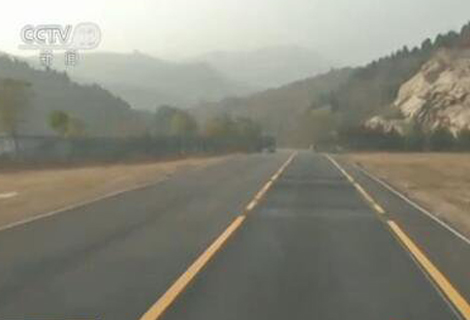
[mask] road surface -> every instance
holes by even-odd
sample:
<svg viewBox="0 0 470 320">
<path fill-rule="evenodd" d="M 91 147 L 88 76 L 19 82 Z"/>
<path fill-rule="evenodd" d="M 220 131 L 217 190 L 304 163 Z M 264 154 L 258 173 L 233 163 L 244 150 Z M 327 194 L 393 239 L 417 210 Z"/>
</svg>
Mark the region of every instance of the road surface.
<svg viewBox="0 0 470 320">
<path fill-rule="evenodd" d="M 470 295 L 470 246 L 465 242 L 348 164 L 336 163 L 350 174 L 351 181 L 326 156 L 304 151 L 292 158 L 290 152 L 271 154 L 238 155 L 228 161 L 197 171 L 179 174 L 154 186 L 130 192 L 48 217 L 0 231 L 0 319 L 110 319 L 220 320 L 237 319 L 277 319 L 366 320 L 389 319 L 424 320 L 468 319 L 466 312 Z M 352 183 L 359 183 L 386 212 L 380 215 Z M 404 239 L 408 239 L 422 257 L 411 249 Z"/>
</svg>

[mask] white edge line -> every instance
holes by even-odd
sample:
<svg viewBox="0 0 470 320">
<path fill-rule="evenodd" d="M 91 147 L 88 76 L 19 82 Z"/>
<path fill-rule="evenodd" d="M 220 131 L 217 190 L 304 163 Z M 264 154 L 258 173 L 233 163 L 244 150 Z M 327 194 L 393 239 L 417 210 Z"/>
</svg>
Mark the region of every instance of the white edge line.
<svg viewBox="0 0 470 320">
<path fill-rule="evenodd" d="M 15 191 L 16 192 L 12 192 L 0 193 L 0 199 L 7 199 L 15 197 L 19 195 L 19 193 Z"/>
<path fill-rule="evenodd" d="M 113 192 L 88 200 L 83 201 L 48 212 L 40 214 L 21 220 L 4 225 L 0 227 L 0 232 L 4 231 L 27 224 L 35 221 L 53 216 L 58 214 L 67 212 L 87 205 L 120 195 L 125 193 L 134 191 L 154 186 L 169 179 L 166 177 L 153 182 L 137 185 L 133 187 Z M 297 152 L 294 152 L 287 161 L 289 164 L 297 154 Z"/>
<path fill-rule="evenodd" d="M 367 176 L 381 185 L 411 205 L 416 209 L 421 212 L 446 229 L 465 242 L 470 245 L 470 239 L 466 238 L 465 236 L 448 224 L 441 220 L 434 214 L 430 212 L 415 202 L 404 195 L 399 191 L 388 183 L 369 172 L 365 169 L 357 165 L 354 165 Z"/>
<path fill-rule="evenodd" d="M 453 314 L 459 319 L 464 319 L 463 317 L 457 309 L 455 305 L 449 299 L 431 276 L 424 268 L 411 251 L 407 248 L 403 242 L 394 231 L 390 227 L 389 223 L 386 223 L 386 226 L 391 230 L 390 233 L 397 241 L 397 244 L 400 245 L 418 268 L 443 300 L 450 309 Z M 327 154 L 324 155 L 341 171 L 345 169 L 340 166 L 333 157 Z M 370 178 L 375 178 L 374 176 Z"/>
<path fill-rule="evenodd" d="M 142 184 L 129 188 L 113 192 L 94 198 L 76 203 L 72 205 L 66 206 L 52 211 L 37 215 L 21 220 L 4 225 L 0 227 L 0 232 L 4 231 L 27 224 L 32 222 L 66 212 L 83 207 L 96 202 L 110 198 L 118 196 L 125 193 L 134 191 L 154 186 L 162 182 L 167 180 L 169 178 L 162 178 L 158 180 L 150 183 Z"/>
</svg>

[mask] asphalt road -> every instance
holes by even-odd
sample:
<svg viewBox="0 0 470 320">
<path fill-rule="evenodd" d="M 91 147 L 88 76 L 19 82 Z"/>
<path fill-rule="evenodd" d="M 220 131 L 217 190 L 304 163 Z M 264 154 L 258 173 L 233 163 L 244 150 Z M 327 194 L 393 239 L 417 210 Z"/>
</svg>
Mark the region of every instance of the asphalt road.
<svg viewBox="0 0 470 320">
<path fill-rule="evenodd" d="M 389 229 L 383 218 L 377 215 L 347 179 L 324 156 L 301 151 L 259 201 L 240 226 L 187 286 L 183 288 L 161 318 L 167 320 L 285 319 L 358 320 L 379 319 L 434 320 L 460 319 L 452 305 Z M 0 232 L 0 319 L 45 319 L 50 320 L 81 319 L 138 320 L 224 231 L 235 219 L 246 211 L 246 207 L 257 193 L 289 157 L 288 151 L 273 154 L 239 155 L 226 162 L 200 170 L 175 176 L 155 186 L 128 193 Z M 445 271 L 464 296 L 468 290 L 469 248 L 447 233 L 435 233 L 443 241 L 428 242 L 416 226 L 402 218 L 396 219 L 426 253 L 433 252 L 432 261 Z M 458 266 L 448 262 L 448 254 L 460 256 Z M 450 253 L 442 248 L 440 242 L 455 245 Z M 403 212 L 408 212 L 406 203 L 394 204 Z M 434 224 L 429 218 L 418 225 Z M 368 187 L 379 189 L 368 180 Z"/>
</svg>

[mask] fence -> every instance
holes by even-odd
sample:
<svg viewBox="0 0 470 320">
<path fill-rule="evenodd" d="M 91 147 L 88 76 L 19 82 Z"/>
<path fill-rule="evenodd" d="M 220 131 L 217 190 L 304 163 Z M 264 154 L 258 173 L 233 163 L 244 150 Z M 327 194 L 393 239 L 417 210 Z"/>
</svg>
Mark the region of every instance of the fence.
<svg viewBox="0 0 470 320">
<path fill-rule="evenodd" d="M 215 139 L 200 137 L 143 137 L 121 138 L 83 138 L 65 139 L 54 137 L 32 136 L 21 136 L 14 138 L 2 136 L 0 140 L 0 159 L 8 159 L 12 160 L 19 159 L 23 161 L 55 161 L 88 160 L 115 160 L 133 157 L 163 157 L 177 155 L 205 153 L 217 153 L 237 150 L 254 151 L 262 148 L 262 141 L 243 141 L 232 139 Z"/>
</svg>

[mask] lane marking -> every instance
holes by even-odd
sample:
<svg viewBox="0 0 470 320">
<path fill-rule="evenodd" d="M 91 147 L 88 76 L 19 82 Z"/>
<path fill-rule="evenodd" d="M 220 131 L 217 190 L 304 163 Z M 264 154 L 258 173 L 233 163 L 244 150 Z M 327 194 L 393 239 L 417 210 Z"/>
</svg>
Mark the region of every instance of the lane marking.
<svg viewBox="0 0 470 320">
<path fill-rule="evenodd" d="M 373 197 L 347 172 L 344 169 L 338 162 L 329 155 L 325 155 L 330 162 L 351 182 L 356 189 L 368 203 L 376 212 L 382 215 L 386 214 L 386 212 L 380 204 L 375 201 Z"/>
<path fill-rule="evenodd" d="M 387 221 L 390 228 L 398 237 L 406 248 L 411 252 L 413 256 L 437 284 L 438 286 L 466 320 L 470 320 L 470 305 L 465 299 L 450 282 L 426 256 L 417 246 L 394 221 Z"/>
<path fill-rule="evenodd" d="M 154 305 L 139 319 L 142 320 L 154 320 L 159 318 L 164 312 L 174 301 L 178 296 L 194 278 L 198 273 L 224 244 L 228 239 L 242 224 L 246 217 L 247 216 L 238 216 L 222 234 L 212 244 L 176 281 Z"/>
<path fill-rule="evenodd" d="M 259 198 L 265 195 L 270 188 L 296 156 L 298 152 L 294 152 L 275 174 L 268 181 L 257 194 L 253 200 L 248 205 L 245 212 L 234 220 L 229 226 L 196 260 L 170 287 L 150 308 L 139 320 L 158 320 L 163 314 L 185 289 L 188 285 L 210 260 L 223 246 L 235 232 L 243 223 L 247 216 L 247 212 L 252 210 L 259 202 Z"/>
<path fill-rule="evenodd" d="M 282 174 L 290 164 L 293 160 L 297 154 L 297 152 L 295 152 L 291 154 L 291 155 L 287 160 L 275 173 L 261 189 L 255 196 L 253 200 L 249 202 L 245 209 L 245 213 L 246 213 L 254 209 L 259 202 L 265 195 L 272 186 L 274 183 Z"/>
<path fill-rule="evenodd" d="M 104 200 L 118 196 L 125 193 L 139 190 L 155 186 L 162 182 L 167 181 L 169 177 L 165 177 L 149 183 L 140 184 L 133 187 L 128 188 L 109 193 L 98 197 L 83 201 L 51 211 L 40 214 L 7 224 L 0 227 L 0 232 L 17 227 L 60 214 L 70 211 Z M 298 152 L 294 152 L 288 160 L 287 162 L 290 163 Z M 272 181 L 276 180 L 279 176 L 278 171 L 276 174 L 276 179 L 271 179 Z"/>
<path fill-rule="evenodd" d="M 412 206 L 420 212 L 428 217 L 441 226 L 449 231 L 454 235 L 470 245 L 470 239 L 465 236 L 457 230 L 448 224 L 437 217 L 437 216 L 421 206 L 403 194 L 394 187 L 393 186 L 364 169 L 356 165 L 356 169 L 357 168 L 368 177 L 378 183 L 397 196 Z"/>
<path fill-rule="evenodd" d="M 141 184 L 125 189 L 120 190 L 103 195 L 98 197 L 83 201 L 67 206 L 52 211 L 37 215 L 4 225 L 0 227 L 0 232 L 34 222 L 43 219 L 50 217 L 83 207 L 94 203 L 103 200 L 115 197 L 125 193 L 139 190 L 155 186 L 164 181 L 169 179 L 165 177 L 149 183 Z"/>
<path fill-rule="evenodd" d="M 17 192 L 8 192 L 6 193 L 0 193 L 0 199 L 6 199 L 18 196 L 19 193 Z"/>
<path fill-rule="evenodd" d="M 432 285 L 437 288 L 439 293 L 444 293 L 443 297 L 445 301 L 450 303 L 449 307 L 454 307 L 458 310 L 465 320 L 470 320 L 470 306 L 465 299 L 450 282 L 444 275 L 426 256 L 418 247 L 394 221 L 387 219 L 386 223 L 393 234 L 397 236 L 400 241 L 408 251 L 412 257 L 422 269 Z M 359 186 L 364 193 L 361 192 L 361 195 L 367 194 L 375 205 L 376 203 L 374 200 L 338 163 L 335 159 L 328 155 L 325 155 L 335 166 L 342 173 L 355 185 Z M 377 204 L 378 208 L 374 207 L 377 211 L 379 207 L 385 214 L 385 210 Z"/>
<path fill-rule="evenodd" d="M 251 211 L 257 204 L 258 202 L 256 200 L 252 200 L 248 205 L 246 208 L 247 211 Z"/>
<path fill-rule="evenodd" d="M 374 207 L 376 211 L 382 214 L 386 214 L 385 210 L 379 205 L 378 204 L 374 204 Z"/>
</svg>

